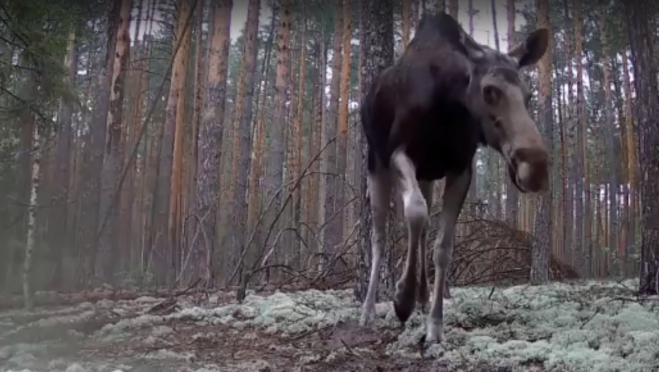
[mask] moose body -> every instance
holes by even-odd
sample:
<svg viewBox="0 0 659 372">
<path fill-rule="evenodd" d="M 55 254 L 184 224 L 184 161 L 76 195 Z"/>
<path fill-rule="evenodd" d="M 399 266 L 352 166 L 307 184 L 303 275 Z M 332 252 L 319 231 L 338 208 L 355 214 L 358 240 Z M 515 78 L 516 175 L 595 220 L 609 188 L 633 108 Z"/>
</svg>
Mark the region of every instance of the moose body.
<svg viewBox="0 0 659 372">
<path fill-rule="evenodd" d="M 455 227 L 472 179 L 473 159 L 479 145 L 490 146 L 502 155 L 506 162 L 511 180 L 521 192 L 538 192 L 548 188 L 548 154 L 536 125 L 528 113 L 529 91 L 519 77 L 519 68 L 536 64 L 547 50 L 549 34 L 546 29 L 537 29 L 522 43 L 507 53 L 498 52 L 473 40 L 451 15 L 426 15 L 419 24 L 414 37 L 399 60 L 374 79 L 362 102 L 361 111 L 362 127 L 368 143 L 368 189 L 373 221 L 371 274 L 360 321 L 363 326 L 369 324 L 374 316 L 381 252 L 384 247 L 389 201 L 394 180 L 400 183 L 408 234 L 408 247 L 404 270 L 396 285 L 394 308 L 398 318 L 404 323 L 410 317 L 418 300 L 424 310 L 429 299 L 425 258 L 426 228 L 434 181 L 446 178 L 440 218 L 440 232 L 434 245 L 435 276 L 431 308 L 427 321 L 426 342 L 441 342 L 443 338 L 443 296 L 446 274 L 452 253 Z M 416 275 L 417 249 L 421 266 L 420 279 Z"/>
</svg>

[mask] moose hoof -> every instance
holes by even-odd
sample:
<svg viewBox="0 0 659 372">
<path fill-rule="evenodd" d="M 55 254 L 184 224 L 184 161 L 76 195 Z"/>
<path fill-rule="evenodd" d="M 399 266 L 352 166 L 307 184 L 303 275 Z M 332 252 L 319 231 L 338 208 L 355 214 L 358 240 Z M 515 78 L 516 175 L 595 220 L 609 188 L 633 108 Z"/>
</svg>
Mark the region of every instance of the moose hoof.
<svg viewBox="0 0 659 372">
<path fill-rule="evenodd" d="M 444 341 L 444 331 L 443 322 L 434 320 L 429 320 L 427 327 L 427 331 L 426 336 L 424 340 L 426 344 L 441 343 Z"/>
<path fill-rule="evenodd" d="M 394 308 L 397 318 L 404 324 L 410 317 L 415 307 L 415 296 L 413 291 L 406 291 L 404 290 L 397 293 L 395 297 L 394 304 Z"/>
<path fill-rule="evenodd" d="M 359 326 L 362 327 L 367 327 L 373 323 L 375 318 L 375 309 L 372 307 L 365 307 L 362 312 L 359 322 Z"/>
</svg>

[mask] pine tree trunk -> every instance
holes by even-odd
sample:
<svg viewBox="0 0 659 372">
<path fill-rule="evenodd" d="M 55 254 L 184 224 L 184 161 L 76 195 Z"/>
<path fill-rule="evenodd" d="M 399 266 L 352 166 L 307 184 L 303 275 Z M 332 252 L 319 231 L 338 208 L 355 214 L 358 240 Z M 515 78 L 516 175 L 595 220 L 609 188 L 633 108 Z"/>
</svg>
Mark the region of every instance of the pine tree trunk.
<svg viewBox="0 0 659 372">
<path fill-rule="evenodd" d="M 549 260 L 552 244 L 552 222 L 551 217 L 553 184 L 550 179 L 549 190 L 541 195 L 540 209 L 535 222 L 535 231 L 536 239 L 533 246 L 530 279 L 534 285 L 545 284 L 549 279 Z M 553 37 L 550 35 L 548 49 L 538 64 L 539 94 L 539 107 L 540 121 L 544 139 L 547 143 L 547 149 L 550 157 L 553 156 L 552 130 L 553 122 L 552 95 L 552 75 Z M 537 0 L 538 26 L 552 30 L 549 21 L 549 5 L 548 0 Z"/>
<path fill-rule="evenodd" d="M 592 226 L 591 195 L 587 159 L 587 124 L 585 106 L 585 98 L 583 82 L 583 31 L 580 0 L 573 0 L 574 17 L 575 49 L 575 56 L 577 67 L 576 85 L 577 85 L 576 107 L 577 111 L 575 120 L 577 124 L 577 147 L 580 148 L 576 157 L 578 164 L 578 172 L 577 181 L 575 187 L 575 201 L 577 225 L 581 225 L 581 221 L 583 221 L 581 229 L 577 229 L 578 238 L 576 251 L 577 257 L 578 272 L 582 278 L 588 278 L 590 271 L 589 264 L 590 260 L 589 256 L 591 244 Z"/>
<path fill-rule="evenodd" d="M 54 271 L 52 287 L 58 289 L 69 287 L 71 276 L 74 265 L 66 265 L 73 259 L 72 238 L 69 227 L 70 222 L 68 218 L 70 206 L 68 201 L 70 193 L 69 183 L 71 174 L 70 160 L 72 156 L 72 139 L 73 135 L 72 124 L 73 108 L 70 103 L 62 101 L 59 108 L 58 115 L 55 157 L 55 164 L 57 168 L 54 174 L 53 187 L 57 190 L 53 202 L 53 206 L 50 217 L 51 246 L 52 252 L 51 260 L 54 264 Z M 66 85 L 72 89 L 76 88 L 76 79 L 78 63 L 76 49 L 76 32 L 71 30 L 67 39 L 67 46 L 64 64 L 67 74 L 64 80 Z"/>
<path fill-rule="evenodd" d="M 30 161 L 31 176 L 30 180 L 30 193 L 27 210 L 27 218 L 26 239 L 24 256 L 23 279 L 23 286 L 24 306 L 27 311 L 32 311 L 34 307 L 32 281 L 32 276 L 33 256 L 35 248 L 36 219 L 38 207 L 37 203 L 39 190 L 40 174 L 40 165 L 42 148 L 39 128 L 35 120 L 34 116 L 30 115 L 27 119 L 26 127 L 32 130 L 33 136 L 30 142 L 32 148 L 32 153 Z"/>
<path fill-rule="evenodd" d="M 92 110 L 89 140 L 85 147 L 85 159 L 83 167 L 83 171 L 85 182 L 82 199 L 81 224 L 80 230 L 82 246 L 81 250 L 84 256 L 83 263 L 85 275 L 79 275 L 79 281 L 84 282 L 97 276 L 99 263 L 104 262 L 103 260 L 98 260 L 99 252 L 97 234 L 99 226 L 101 186 L 101 172 L 103 168 L 107 126 L 109 111 L 110 83 L 113 75 L 114 57 L 116 49 L 116 35 L 118 30 L 119 14 L 122 0 L 113 0 L 108 16 L 107 39 L 105 65 L 100 68 L 97 74 L 98 78 L 98 84 L 96 88 L 94 106 Z"/>
<path fill-rule="evenodd" d="M 373 0 L 361 2 L 360 11 L 361 20 L 360 31 L 360 57 L 363 58 L 361 65 L 361 94 L 365 94 L 374 78 L 394 62 L 393 11 L 393 0 L 381 0 L 374 4 Z M 355 296 L 362 301 L 366 293 L 371 262 L 371 248 L 370 237 L 372 225 L 372 220 L 368 198 L 364 196 L 361 208 L 360 231 L 360 240 L 357 267 L 357 277 L 355 281 Z M 393 249 L 389 249 L 383 246 L 379 291 L 378 298 L 388 298 L 392 295 L 395 281 L 395 275 L 393 255 Z M 367 175 L 367 148 L 366 139 L 362 135 L 362 174 Z M 366 177 L 363 177 L 359 189 L 360 195 L 367 196 Z"/>
<path fill-rule="evenodd" d="M 225 261 L 227 271 L 232 271 L 238 263 L 238 259 L 245 248 L 245 239 L 247 220 L 247 185 L 251 162 L 251 124 L 257 51 L 259 16 L 261 5 L 260 0 L 249 0 L 245 33 L 245 42 L 242 55 L 240 78 L 238 82 L 234 115 L 234 149 L 233 166 L 234 176 L 231 211 L 231 250 L 228 257 Z M 244 266 L 240 265 L 238 273 L 242 279 Z"/>
<path fill-rule="evenodd" d="M 338 171 L 336 166 L 338 153 L 338 146 L 336 142 L 332 142 L 325 150 L 325 159 L 323 173 L 325 174 L 324 203 L 323 207 L 325 212 L 323 222 L 325 226 L 321 233 L 323 241 L 323 253 L 330 254 L 336 246 L 340 244 L 340 225 L 338 219 L 341 219 L 336 215 L 339 209 L 338 200 L 339 181 L 337 178 Z M 330 84 L 329 102 L 329 106 L 327 110 L 327 117 L 324 122 L 325 128 L 324 136 L 326 141 L 333 140 L 337 135 L 337 122 L 338 114 L 341 77 L 343 32 L 344 30 L 343 23 L 344 19 L 343 12 L 343 0 L 335 0 L 335 24 L 334 43 L 332 57 L 332 76 Z"/>
<path fill-rule="evenodd" d="M 286 113 L 286 104 L 290 80 L 289 64 L 290 58 L 290 44 L 291 22 L 290 0 L 283 0 L 279 17 L 279 27 L 277 35 L 277 67 L 273 113 L 271 130 L 267 131 L 270 137 L 265 176 L 266 204 L 274 197 L 274 201 L 270 206 L 263 226 L 267 230 L 274 221 L 275 216 L 279 213 L 282 206 L 283 194 L 283 167 L 285 159 L 286 150 L 285 135 L 287 126 Z M 294 178 L 291 181 L 297 178 L 296 172 L 300 159 L 294 155 L 288 167 Z M 269 239 L 272 239 L 277 233 L 278 229 L 274 229 Z M 265 242 L 266 248 L 275 241 L 271 240 Z"/>
<path fill-rule="evenodd" d="M 519 197 L 519 193 L 510 180 L 505 180 L 506 190 L 505 189 L 506 197 L 506 220 L 511 227 L 518 228 L 518 217 L 519 209 L 518 205 Z M 507 20 L 508 24 L 507 35 L 508 48 L 511 49 L 516 45 L 515 28 L 515 0 L 507 0 Z"/>
<path fill-rule="evenodd" d="M 189 210 L 194 211 L 196 200 L 196 189 L 198 170 L 198 162 L 199 131 L 200 127 L 204 101 L 204 93 L 206 88 L 205 77 L 203 43 L 203 22 L 204 8 L 205 4 L 204 0 L 198 0 L 197 8 L 195 44 L 196 45 L 195 54 L 195 91 L 192 121 L 192 130 L 190 143 L 188 151 L 189 155 L 188 168 L 189 166 L 189 175 L 186 186 L 187 192 L 186 202 L 184 203 L 183 214 Z M 189 219 L 186 229 L 186 238 L 188 242 L 188 249 L 192 249 L 192 239 L 194 239 L 194 233 L 197 229 L 197 221 L 194 217 Z"/>
<path fill-rule="evenodd" d="M 251 165 L 249 180 L 250 184 L 249 188 L 248 219 L 248 228 L 249 234 L 255 234 L 253 245 L 257 247 L 263 247 L 262 239 L 265 235 L 262 227 L 259 232 L 255 231 L 258 219 L 263 208 L 264 201 L 261 194 L 251 190 L 258 190 L 263 184 L 263 159 L 265 150 L 266 128 L 265 124 L 268 111 L 268 103 L 266 100 L 266 93 L 270 87 L 270 80 L 268 74 L 270 70 L 272 52 L 274 41 L 276 22 L 276 17 L 271 17 L 270 29 L 268 38 L 266 39 L 264 57 L 259 78 L 261 90 L 257 99 L 256 112 L 257 118 L 253 137 L 256 142 L 253 161 Z M 270 276 L 270 270 L 264 270 L 265 283 L 269 282 Z M 259 226 L 264 226 L 262 221 Z"/>
<path fill-rule="evenodd" d="M 637 185 L 636 166 L 637 168 L 637 147 L 636 143 L 637 133 L 634 126 L 634 120 L 632 110 L 632 89 L 631 80 L 629 74 L 629 63 L 626 49 L 622 54 L 623 83 L 624 91 L 624 107 L 625 127 L 627 135 L 626 139 L 627 159 L 627 174 L 629 194 L 628 199 L 628 210 L 627 214 L 628 218 L 628 227 L 630 247 L 636 246 L 636 215 Z M 629 271 L 632 265 L 629 261 L 625 261 L 625 265 Z"/>
<path fill-rule="evenodd" d="M 124 263 L 125 272 L 130 275 L 134 274 L 136 253 L 134 249 L 138 240 L 135 233 L 139 233 L 139 224 L 134 224 L 133 219 L 138 211 L 136 207 L 139 201 L 135 196 L 136 178 L 140 161 L 138 156 L 133 163 L 131 156 L 131 150 L 134 146 L 137 134 L 141 129 L 141 120 L 142 104 L 141 93 L 144 87 L 144 62 L 145 58 L 143 44 L 139 40 L 143 4 L 140 0 L 138 4 L 138 14 L 134 21 L 135 25 L 132 39 L 134 43 L 129 58 L 129 66 L 136 65 L 143 68 L 127 72 L 128 92 L 128 101 L 125 107 L 128 118 L 123 120 L 124 129 L 121 146 L 123 158 L 122 163 L 128 165 L 128 172 L 122 185 L 119 197 L 119 202 L 118 243 L 126 252 Z"/>
<path fill-rule="evenodd" d="M 617 253 L 618 249 L 617 243 L 618 235 L 618 204 L 617 193 L 619 186 L 620 162 L 619 164 L 620 153 L 616 133 L 614 114 L 613 98 L 611 88 L 611 65 L 609 39 L 606 25 L 607 15 L 605 6 L 600 6 L 599 13 L 600 13 L 599 24 L 600 34 L 602 49 L 602 58 L 601 63 L 603 67 L 604 95 L 604 104 L 606 132 L 606 150 L 609 168 L 609 191 L 607 207 L 609 216 L 607 225 L 608 231 L 607 238 L 608 242 L 607 246 L 611 253 Z"/>
<path fill-rule="evenodd" d="M 117 278 L 112 276 L 122 269 L 121 265 L 124 261 L 127 255 L 119 245 L 118 234 L 120 208 L 117 185 L 122 171 L 123 151 L 121 147 L 123 135 L 122 131 L 124 114 L 123 107 L 126 72 L 130 46 L 130 38 L 128 29 L 132 7 L 132 0 L 121 0 L 117 29 L 111 81 L 107 125 L 108 130 L 105 145 L 103 165 L 101 173 L 102 177 L 102 187 L 99 226 L 101 257 L 100 265 L 101 271 L 100 277 L 110 282 L 114 282 Z"/>
<path fill-rule="evenodd" d="M 344 223 L 346 215 L 346 192 L 348 188 L 346 186 L 347 179 L 345 177 L 347 169 L 347 154 L 349 102 L 351 59 L 352 19 L 352 4 L 351 0 L 345 0 L 343 7 L 343 55 L 341 72 L 340 95 L 338 122 L 337 163 L 337 174 L 342 175 L 337 179 L 335 219 L 336 223 L 333 233 L 337 234 L 335 240 L 338 244 L 332 248 L 331 254 L 337 254 L 337 250 L 341 250 L 341 244 L 343 241 Z M 344 267 L 337 267 L 336 270 L 343 271 Z"/>
<path fill-rule="evenodd" d="M 217 245 L 215 232 L 217 210 L 220 205 L 220 184 L 219 173 L 222 150 L 223 120 L 225 115 L 226 95 L 231 16 L 233 5 L 233 0 L 212 1 L 211 6 L 212 29 L 209 34 L 208 67 L 204 107 L 200 125 L 198 169 L 199 170 L 195 202 L 195 213 L 199 219 L 198 230 L 193 230 L 192 261 L 191 265 L 199 270 L 193 270 L 198 276 L 209 280 L 213 277 L 212 258 Z M 193 275 L 189 280 L 195 280 Z"/>
<path fill-rule="evenodd" d="M 296 110 L 293 119 L 295 157 L 297 160 L 294 171 L 296 180 L 301 175 L 304 143 L 303 138 L 303 131 L 305 105 L 307 74 L 307 24 L 306 13 L 303 9 L 303 27 L 300 44 L 299 70 L 298 83 L 298 97 Z M 302 186 L 306 183 L 301 183 L 299 189 L 294 193 L 293 204 L 293 221 L 296 227 L 300 225 L 299 224 L 302 219 L 302 196 L 304 191 Z M 293 246 L 294 250 L 299 254 L 300 264 L 304 263 L 300 248 L 302 247 L 297 238 Z M 312 235 L 306 234 L 306 241 L 310 241 Z M 312 105 L 312 110 L 316 107 Z M 308 211 L 305 215 L 309 215 Z"/>
<path fill-rule="evenodd" d="M 577 193 L 579 201 L 575 201 L 575 190 L 581 179 L 578 158 L 576 160 L 574 155 L 576 150 L 575 133 L 577 129 L 577 123 L 574 107 L 575 102 L 573 88 L 574 83 L 573 68 L 573 59 L 572 40 L 574 35 L 572 31 L 568 0 L 563 0 L 563 11 L 566 21 L 565 30 L 565 48 L 567 52 L 566 60 L 567 68 L 567 86 L 565 119 L 564 121 L 566 137 L 566 146 L 563 151 L 566 157 L 568 170 L 566 174 L 565 182 L 567 186 L 567 191 L 565 197 L 565 205 L 564 210 L 566 211 L 565 222 L 567 229 L 564 242 L 566 249 L 567 260 L 573 267 L 577 267 L 576 262 L 578 247 L 575 248 L 574 242 L 580 239 L 580 235 L 575 236 L 576 231 L 578 235 L 582 230 L 582 220 L 574 218 L 575 203 L 582 203 L 581 192 Z M 582 210 L 581 204 L 576 210 Z"/>
<path fill-rule="evenodd" d="M 650 17 L 652 13 L 648 3 L 638 1 L 625 3 L 626 12 L 632 51 L 631 59 L 634 70 L 634 78 L 637 101 L 636 114 L 638 121 L 640 144 L 640 161 L 642 180 L 641 179 L 642 217 L 641 250 L 640 285 L 639 291 L 643 295 L 659 295 L 659 200 L 656 196 L 659 192 L 659 185 L 656 181 L 659 177 L 659 126 L 656 121 L 659 116 L 659 88 L 657 80 L 656 53 L 655 37 L 651 36 L 656 30 Z"/>
</svg>

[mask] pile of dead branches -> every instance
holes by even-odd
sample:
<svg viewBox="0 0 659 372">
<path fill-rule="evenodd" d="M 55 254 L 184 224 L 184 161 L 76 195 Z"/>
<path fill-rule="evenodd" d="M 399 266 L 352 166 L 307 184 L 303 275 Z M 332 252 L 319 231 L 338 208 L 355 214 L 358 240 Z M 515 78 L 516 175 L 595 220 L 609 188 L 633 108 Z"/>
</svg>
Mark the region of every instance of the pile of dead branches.
<svg viewBox="0 0 659 372">
<path fill-rule="evenodd" d="M 461 221 L 454 251 L 449 280 L 452 285 L 513 285 L 527 283 L 530 275 L 531 261 L 531 250 L 534 237 L 529 233 L 512 228 L 504 222 L 485 219 L 466 219 Z M 574 269 L 551 253 L 549 268 L 550 280 L 557 281 L 577 279 L 578 275 Z M 438 231 L 434 230 L 431 234 L 433 242 Z M 431 264 L 430 270 L 434 271 Z"/>
<path fill-rule="evenodd" d="M 514 285 L 528 283 L 531 263 L 531 250 L 534 238 L 532 234 L 513 228 L 505 222 L 487 216 L 486 206 L 476 204 L 466 205 L 457 228 L 455 248 L 449 274 L 449 283 L 453 286 L 480 285 Z M 578 273 L 568 264 L 551 253 L 549 268 L 550 280 L 555 281 L 578 279 Z M 432 256 L 434 244 L 438 234 L 438 209 L 431 214 L 426 247 L 429 280 L 434 277 L 434 268 Z M 394 230 L 397 235 L 391 239 L 395 247 L 396 269 L 399 273 L 403 266 L 407 247 L 407 241 L 403 222 Z"/>
</svg>

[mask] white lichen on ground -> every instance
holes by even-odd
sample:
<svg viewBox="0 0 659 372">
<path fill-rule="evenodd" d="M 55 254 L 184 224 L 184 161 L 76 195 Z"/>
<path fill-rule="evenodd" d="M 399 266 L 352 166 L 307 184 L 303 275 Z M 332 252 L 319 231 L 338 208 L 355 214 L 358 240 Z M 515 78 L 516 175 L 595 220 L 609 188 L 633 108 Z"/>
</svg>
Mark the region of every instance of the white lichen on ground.
<svg viewBox="0 0 659 372">
<path fill-rule="evenodd" d="M 389 300 L 376 305 L 375 333 L 398 332 L 383 351 L 393 359 L 418 360 L 422 358 L 440 359 L 447 365 L 484 365 L 523 370 L 533 365 L 537 370 L 558 371 L 659 371 L 659 300 L 639 301 L 632 295 L 638 281 L 629 280 L 620 283 L 591 281 L 580 284 L 556 283 L 544 286 L 519 286 L 504 288 L 453 288 L 452 298 L 445 301 L 446 342 L 419 353 L 418 339 L 424 334 L 425 315 L 416 311 L 403 329 L 395 330 L 400 327 Z M 178 301 L 180 309 L 168 315 L 146 315 L 146 310 L 159 300 L 147 298 L 133 301 L 105 301 L 94 304 L 83 304 L 71 309 L 61 309 L 27 324 L 13 324 L 16 314 L 0 314 L 0 372 L 17 371 L 110 371 L 117 370 L 150 371 L 274 371 L 263 350 L 257 350 L 256 357 L 238 362 L 206 362 L 192 346 L 180 347 L 184 327 L 189 334 L 187 345 L 211 343 L 220 337 L 259 341 L 256 332 L 284 340 L 279 345 L 273 344 L 266 348 L 275 355 L 290 350 L 284 342 L 321 329 L 332 329 L 338 322 L 356 323 L 361 311 L 350 290 L 308 291 L 289 293 L 278 292 L 268 295 L 249 293 L 242 303 L 227 303 L 215 307 L 213 299 L 198 307 L 185 297 Z M 33 327 L 47 327 L 55 324 L 79 321 L 108 310 L 118 318 L 88 333 L 68 332 L 69 351 L 95 345 L 94 359 L 84 353 L 69 352 L 47 361 L 48 351 L 58 345 L 58 340 L 42 340 L 31 343 L 11 343 L 11 339 Z M 297 365 L 320 365 L 333 362 L 341 351 L 331 350 L 325 354 L 296 352 Z M 113 356 L 111 348 L 133 343 L 119 360 Z M 218 335 L 208 330 L 215 326 L 223 326 L 230 330 Z M 369 345 L 361 345 L 350 352 L 369 354 Z M 145 368 L 143 363 L 154 363 L 154 369 Z M 207 353 L 214 353 L 212 345 Z M 93 363 L 103 359 L 102 365 Z"/>
</svg>

